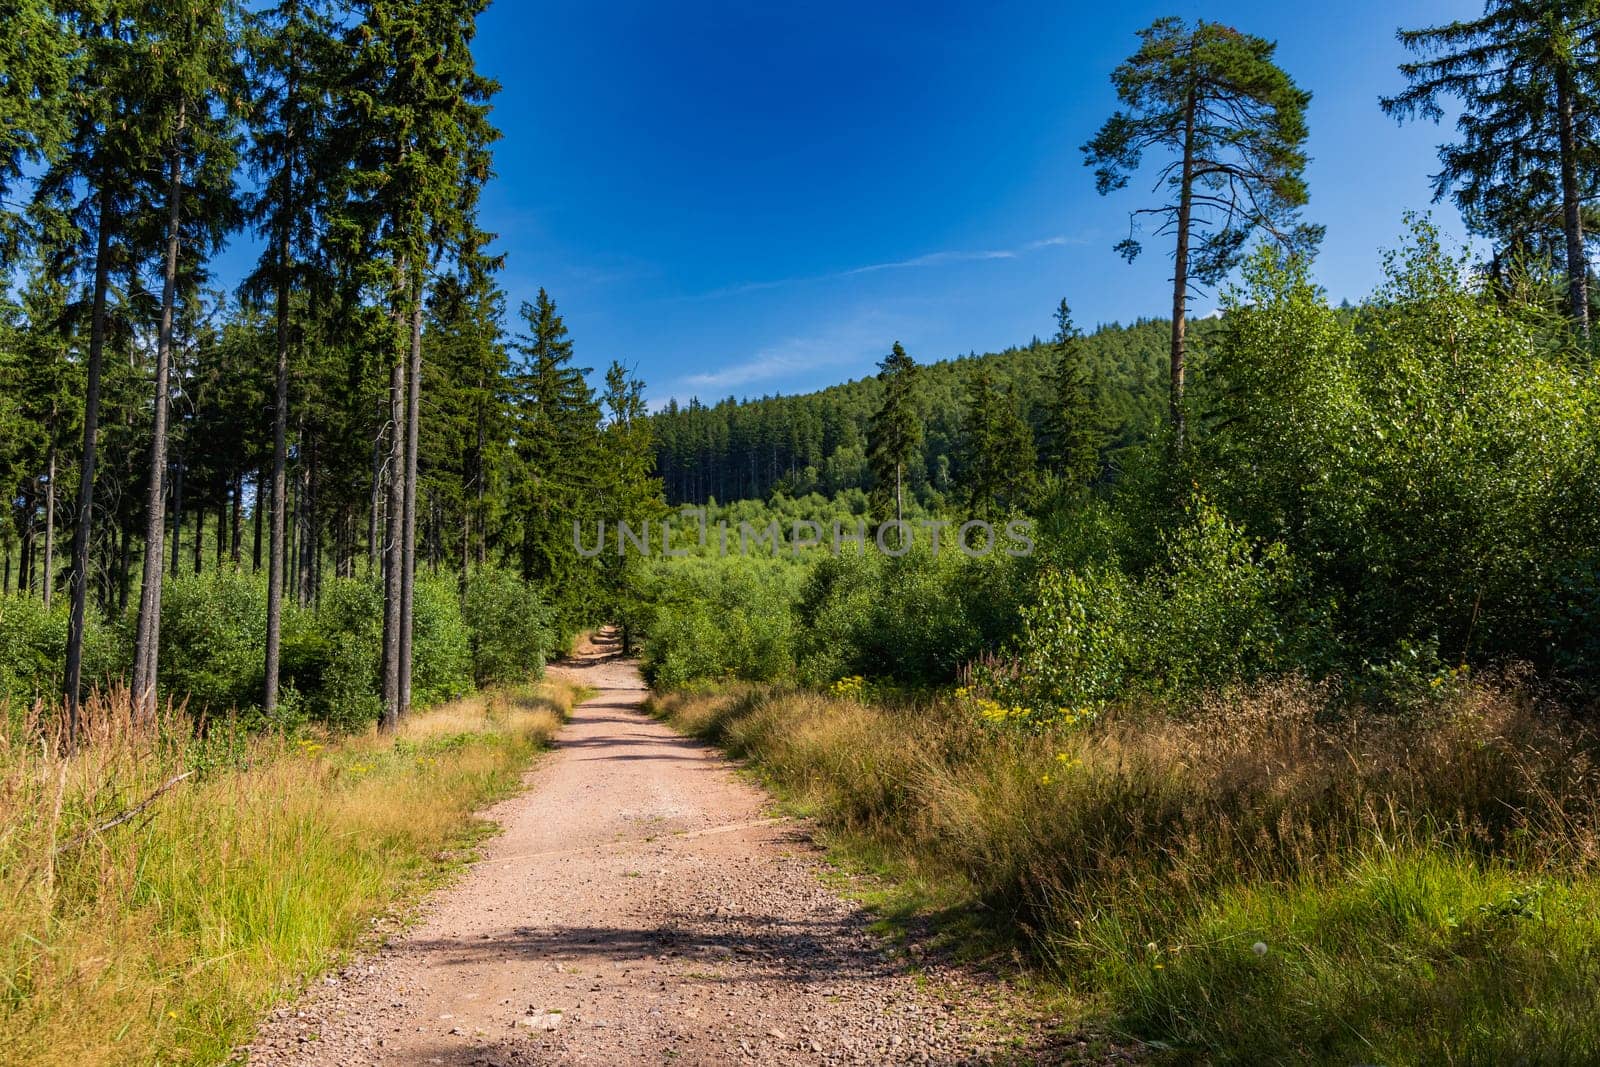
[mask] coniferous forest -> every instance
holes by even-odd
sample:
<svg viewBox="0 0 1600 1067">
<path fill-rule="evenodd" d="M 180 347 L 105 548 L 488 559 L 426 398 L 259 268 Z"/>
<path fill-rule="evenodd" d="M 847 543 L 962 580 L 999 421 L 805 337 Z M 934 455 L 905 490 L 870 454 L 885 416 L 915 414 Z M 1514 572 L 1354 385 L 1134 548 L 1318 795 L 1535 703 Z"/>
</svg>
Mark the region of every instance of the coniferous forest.
<svg viewBox="0 0 1600 1067">
<path fill-rule="evenodd" d="M 279 0 L 261 5 L 21 0 L 0 4 L 0 983 L 0 1062 L 325 1062 L 246 1045 L 312 983 L 471 856 L 487 802 L 544 786 L 522 774 L 535 760 L 633 760 L 626 774 L 664 774 L 689 756 L 612 755 L 669 726 L 741 759 L 847 870 L 871 880 L 884 924 L 1027 979 L 994 994 L 1032 1022 L 1014 1051 L 1041 1062 L 1600 1063 L 1594 965 L 1600 947 L 1600 381 L 1593 201 L 1600 184 L 1600 4 L 1493 0 L 1447 24 L 1396 29 L 1407 58 L 1372 111 L 1439 145 L 1433 196 L 1460 214 L 1464 235 L 1420 211 L 1398 220 L 1369 295 L 1335 302 L 1319 282 L 1318 249 L 1341 219 L 1320 215 L 1310 179 L 1312 92 L 1248 26 L 1164 17 L 1138 32 L 1109 76 L 1116 108 L 1081 137 L 1079 181 L 1128 235 L 1093 254 L 1171 262 L 1170 285 L 1146 293 L 1150 317 L 1117 324 L 1063 291 L 1048 335 L 985 354 L 916 351 L 889 335 L 867 376 L 812 392 L 754 397 L 658 397 L 621 352 L 590 360 L 551 291 L 514 301 L 481 202 L 495 175 L 497 86 L 473 57 L 484 0 Z M 829 1061 L 975 1062 L 996 1048 L 894 1042 L 863 1019 L 861 1041 Z M 508 1022 L 518 1054 L 555 1062 L 590 1051 L 558 1007 Z M 685 828 L 631 806 L 618 763 L 577 814 L 626 846 L 635 821 Z M 584 966 L 649 940 L 574 912 L 548 923 L 586 932 Z M 749 1024 L 775 1062 L 824 1054 L 824 1034 Z M 740 952 L 705 934 L 709 960 L 807 956 L 769 932 Z M 220 258 L 243 245 L 255 255 L 243 277 L 224 276 Z M 649 797 L 713 793 L 649 779 Z M 682 948 L 657 929 L 645 958 Z"/>
<path fill-rule="evenodd" d="M 0 691 L 21 703 L 63 697 L 69 734 L 83 695 L 126 683 L 135 715 L 150 717 L 159 699 L 217 713 L 248 710 L 270 721 L 396 722 L 418 695 L 427 703 L 470 689 L 501 639 L 516 642 L 515 672 L 534 670 L 579 624 L 600 617 L 608 579 L 600 566 L 578 567 L 570 551 L 572 519 L 649 508 L 656 494 L 645 465 L 642 386 L 618 366 L 592 385 L 549 295 L 509 310 L 475 205 L 492 172 L 494 84 L 476 73 L 470 49 L 482 3 L 388 6 L 310 1 L 259 8 L 28 4 L 7 15 L 15 52 L 6 57 L 5 268 L 15 280 L 0 326 L 0 462 L 9 508 L 0 542 L 7 610 L 0 625 Z M 209 263 L 227 239 L 256 237 L 260 262 L 236 290 L 218 285 Z M 477 601 L 496 603 L 499 617 L 472 618 Z"/>
</svg>

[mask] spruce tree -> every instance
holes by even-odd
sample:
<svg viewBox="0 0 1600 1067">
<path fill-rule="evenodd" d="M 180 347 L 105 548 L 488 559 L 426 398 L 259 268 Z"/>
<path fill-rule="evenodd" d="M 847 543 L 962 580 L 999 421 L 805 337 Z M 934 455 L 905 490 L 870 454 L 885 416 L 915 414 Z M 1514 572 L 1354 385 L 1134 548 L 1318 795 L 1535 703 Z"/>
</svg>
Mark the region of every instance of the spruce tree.
<svg viewBox="0 0 1600 1067">
<path fill-rule="evenodd" d="M 77 339 L 68 285 L 45 269 L 32 270 L 20 304 L 26 325 L 18 338 L 15 378 L 3 384 L 7 394 L 18 401 L 24 421 L 18 432 L 31 428 L 38 448 L 29 465 L 43 484 L 44 538 L 40 592 L 47 609 L 54 599 L 57 549 L 57 515 L 60 501 L 59 486 L 67 466 L 64 453 L 81 414 L 81 381 L 73 355 Z"/>
<path fill-rule="evenodd" d="M 114 258 L 132 264 L 138 252 L 128 247 L 132 221 L 140 214 L 140 178 L 152 165 L 152 143 L 140 121 L 145 112 L 144 42 L 137 39 L 137 26 L 94 0 L 58 0 L 57 6 L 81 56 L 65 94 L 67 134 L 61 148 L 37 184 L 31 209 L 56 274 L 88 274 L 90 334 L 85 364 L 82 444 L 71 561 L 69 620 L 63 684 L 69 744 L 75 743 L 82 688 L 82 662 L 94 522 L 103 369 L 108 330 L 108 306 Z"/>
<path fill-rule="evenodd" d="M 56 5 L 47 0 L 14 0 L 4 5 L 4 28 L 0 32 L 0 269 L 13 266 L 25 233 L 25 220 L 17 190 L 30 168 L 55 159 L 70 129 L 69 90 L 80 71 L 84 55 L 69 31 L 69 24 L 57 15 Z"/>
<path fill-rule="evenodd" d="M 923 441 L 923 429 L 917 393 L 918 366 L 897 340 L 888 356 L 879 363 L 878 379 L 883 385 L 883 401 L 870 421 L 868 433 L 868 458 L 875 481 L 874 496 L 876 515 L 886 511 L 887 498 L 892 500 L 896 522 L 903 522 L 906 470 Z M 892 486 L 892 497 L 887 496 Z"/>
<path fill-rule="evenodd" d="M 352 161 L 342 229 L 359 260 L 371 260 L 365 279 L 382 293 L 391 318 L 388 523 L 385 533 L 385 613 L 383 651 L 384 728 L 393 729 L 409 702 L 411 624 L 415 555 L 417 448 L 421 410 L 422 328 L 426 280 L 438 253 L 457 246 L 472 232 L 478 190 L 490 175 L 489 146 L 498 135 L 488 120 L 489 101 L 499 86 L 477 73 L 470 47 L 485 0 L 371 0 L 361 5 L 363 20 L 350 34 L 355 67 L 342 92 Z"/>
<path fill-rule="evenodd" d="M 238 70 L 235 62 L 234 7 L 205 0 L 172 0 L 145 9 L 152 60 L 141 65 L 156 104 L 145 115 L 154 125 L 162 163 L 165 228 L 162 255 L 162 288 L 156 354 L 153 424 L 146 509 L 145 552 L 131 694 L 134 714 L 147 718 L 155 713 L 159 657 L 170 382 L 174 321 L 178 299 L 180 246 L 196 257 L 215 251 L 236 222 L 233 175 L 237 161 L 237 139 L 234 115 Z"/>
<path fill-rule="evenodd" d="M 601 445 L 605 457 L 602 463 L 604 515 L 615 519 L 627 519 L 638 528 L 666 511 L 660 480 L 655 475 L 655 456 L 652 423 L 648 417 L 643 382 L 614 360 L 606 372 L 602 400 L 606 419 Z M 607 606 L 614 618 L 620 618 L 623 653 L 632 652 L 634 636 L 624 601 L 638 571 L 638 559 L 630 555 L 602 553 Z"/>
<path fill-rule="evenodd" d="M 458 529 L 460 585 L 464 597 L 472 568 L 486 559 L 491 533 L 490 513 L 501 506 L 505 444 L 510 437 L 508 415 L 501 395 L 510 364 L 503 337 L 505 298 L 489 271 L 497 263 L 474 256 L 437 281 L 430 296 L 423 358 L 432 382 L 430 418 L 423 423 L 420 453 L 431 461 L 423 476 L 429 497 L 454 514 Z"/>
<path fill-rule="evenodd" d="M 1056 360 L 1051 385 L 1051 401 L 1044 424 L 1045 459 L 1048 470 L 1070 488 L 1082 488 L 1094 480 L 1099 472 L 1103 435 L 1097 392 L 1087 362 L 1087 353 L 1081 333 L 1073 322 L 1069 305 L 1063 297 L 1056 311 L 1057 330 L 1052 342 Z"/>
<path fill-rule="evenodd" d="M 1158 185 L 1168 190 L 1170 199 L 1158 206 L 1134 210 L 1132 223 L 1148 215 L 1157 221 L 1156 234 L 1175 239 L 1170 358 L 1170 416 L 1174 447 L 1182 450 L 1185 433 L 1184 392 L 1187 314 L 1191 280 L 1213 285 L 1238 263 L 1247 239 L 1257 231 L 1295 251 L 1309 251 L 1321 237 L 1321 228 L 1300 223 L 1297 210 L 1306 203 L 1305 111 L 1310 99 L 1273 60 L 1276 44 L 1222 24 L 1200 21 L 1191 26 L 1169 16 L 1140 31 L 1141 47 L 1111 75 L 1121 107 L 1083 148 L 1086 164 L 1095 168 L 1097 190 L 1103 195 L 1125 187 L 1140 168 L 1146 151 L 1160 150 L 1173 156 L 1158 172 Z M 1142 248 L 1132 233 L 1116 247 L 1130 262 Z"/>
<path fill-rule="evenodd" d="M 1020 401 L 1014 389 L 1002 393 L 996 388 L 992 373 L 983 366 L 974 376 L 968 398 L 962 438 L 963 464 L 968 506 L 975 517 L 990 519 L 1021 505 L 1033 491 L 1037 458 L 1032 431 L 1022 414 Z"/>
<path fill-rule="evenodd" d="M 332 91 L 339 80 L 335 14 L 319 0 L 285 0 L 252 16 L 246 38 L 251 95 L 255 102 L 250 118 L 252 136 L 247 158 L 262 188 L 247 204 L 250 217 L 266 243 L 259 265 L 246 284 L 249 291 L 271 294 L 274 315 L 271 456 L 267 505 L 270 509 L 263 712 L 271 717 L 278 701 L 282 610 L 284 586 L 287 491 L 286 477 L 292 316 L 295 290 L 330 295 L 316 264 L 321 255 L 318 227 L 327 211 L 333 161 L 330 151 Z"/>
<path fill-rule="evenodd" d="M 541 287 L 534 302 L 522 304 L 521 313 L 528 331 L 511 345 L 521 358 L 512 375 L 513 434 L 516 442 L 517 509 L 521 527 L 520 568 L 523 579 L 553 586 L 565 611 L 580 610 L 586 593 L 572 542 L 572 523 L 595 517 L 599 504 L 595 491 L 600 475 L 599 429 L 600 410 L 586 379 L 587 369 L 573 366 L 573 343 L 554 302 Z"/>
<path fill-rule="evenodd" d="M 1451 195 L 1474 231 L 1493 238 L 1500 254 L 1543 251 L 1548 233 L 1559 234 L 1572 320 L 1585 335 L 1589 329 L 1588 270 L 1585 217 L 1600 171 L 1600 11 L 1588 0 L 1490 0 L 1480 18 L 1398 33 L 1402 45 L 1422 58 L 1400 66 L 1409 84 L 1401 94 L 1381 100 L 1384 111 L 1402 120 L 1415 117 L 1441 121 L 1444 98 L 1455 98 L 1463 107 L 1457 122 L 1460 141 L 1439 147 L 1441 170 L 1435 178 L 1435 197 Z"/>
</svg>

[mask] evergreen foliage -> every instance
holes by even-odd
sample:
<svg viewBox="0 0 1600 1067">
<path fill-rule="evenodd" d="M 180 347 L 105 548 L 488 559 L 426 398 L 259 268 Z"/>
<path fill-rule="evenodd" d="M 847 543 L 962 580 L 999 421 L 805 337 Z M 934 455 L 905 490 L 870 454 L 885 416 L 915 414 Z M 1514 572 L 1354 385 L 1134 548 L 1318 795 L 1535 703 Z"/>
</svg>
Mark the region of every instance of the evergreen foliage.
<svg viewBox="0 0 1600 1067">
<path fill-rule="evenodd" d="M 919 367 L 896 340 L 889 356 L 879 363 L 878 381 L 883 385 L 882 404 L 869 422 L 867 430 L 867 458 L 874 480 L 873 499 L 877 513 L 886 518 L 891 512 L 897 522 L 903 520 L 908 466 L 924 436 L 917 389 Z"/>
<path fill-rule="evenodd" d="M 1479 18 L 1397 33 L 1402 44 L 1421 58 L 1401 66 L 1408 88 L 1381 103 L 1386 112 L 1401 119 L 1420 117 L 1437 122 L 1444 117 L 1443 99 L 1459 101 L 1458 142 L 1439 147 L 1441 169 L 1434 179 L 1436 197 L 1452 196 L 1473 231 L 1494 240 L 1497 273 L 1526 255 L 1549 255 L 1562 263 L 1567 280 L 1568 312 L 1584 334 L 1589 324 L 1587 233 L 1594 230 L 1592 201 L 1600 158 L 1596 124 L 1600 106 L 1600 42 L 1595 33 L 1600 14 L 1588 0 L 1558 0 L 1542 3 L 1490 0 Z"/>
<path fill-rule="evenodd" d="M 1320 241 L 1322 229 L 1299 221 L 1298 211 L 1309 199 L 1304 180 L 1306 127 L 1304 114 L 1310 99 L 1273 60 L 1276 44 L 1219 23 L 1200 21 L 1191 27 L 1169 16 L 1140 32 L 1141 48 L 1111 75 L 1121 107 L 1083 148 L 1086 165 L 1095 168 L 1097 190 L 1103 195 L 1124 188 L 1141 166 L 1145 152 L 1160 150 L 1174 157 L 1159 170 L 1157 185 L 1168 190 L 1169 199 L 1157 207 L 1135 209 L 1133 223 L 1148 215 L 1158 221 L 1155 233 L 1175 240 L 1170 365 L 1170 417 L 1176 445 L 1184 444 L 1185 329 L 1191 276 L 1201 284 L 1216 284 L 1236 265 L 1249 237 L 1261 232 L 1291 251 L 1307 253 Z M 1141 252 L 1141 242 L 1131 234 L 1116 247 L 1130 261 Z"/>
</svg>

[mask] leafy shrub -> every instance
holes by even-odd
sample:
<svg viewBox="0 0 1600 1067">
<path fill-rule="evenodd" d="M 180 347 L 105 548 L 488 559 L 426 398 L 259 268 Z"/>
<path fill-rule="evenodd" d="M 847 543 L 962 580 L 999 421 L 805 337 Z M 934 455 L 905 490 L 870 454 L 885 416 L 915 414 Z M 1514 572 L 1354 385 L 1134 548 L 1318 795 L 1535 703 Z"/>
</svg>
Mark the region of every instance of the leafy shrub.
<svg viewBox="0 0 1600 1067">
<path fill-rule="evenodd" d="M 412 706 L 424 707 L 442 703 L 470 692 L 474 688 L 470 631 L 463 618 L 456 583 L 452 578 L 436 577 L 419 573 L 415 582 L 413 603 Z"/>
<path fill-rule="evenodd" d="M 1521 659 L 1583 675 L 1565 627 L 1592 604 L 1581 588 L 1600 536 L 1600 380 L 1564 325 L 1554 334 L 1545 322 L 1476 283 L 1469 263 L 1446 252 L 1434 227 L 1419 221 L 1406 244 L 1387 258 L 1385 285 L 1357 314 L 1330 308 L 1301 265 L 1262 254 L 1247 269 L 1245 287 L 1229 299 L 1221 342 L 1204 376 L 1217 425 L 1198 441 L 1189 472 L 1232 520 L 1261 542 L 1283 544 L 1298 565 L 1304 602 L 1327 616 L 1330 640 L 1322 649 L 1344 662 L 1310 664 L 1327 669 L 1388 659 L 1401 645 L 1432 643 L 1451 662 Z"/>
<path fill-rule="evenodd" d="M 1113 563 L 1092 565 L 1073 572 L 1050 567 L 1040 574 L 1032 601 L 1021 608 L 1022 632 L 1014 659 L 978 673 L 979 687 L 991 690 L 1007 713 L 989 717 L 1035 720 L 1061 715 L 1079 716 L 1139 692 L 1189 700 L 1208 688 L 1259 677 L 1294 665 L 1294 652 L 1308 643 L 1293 604 L 1292 571 L 1281 546 L 1257 546 L 1204 499 L 1193 504 L 1187 522 L 1162 539 L 1165 559 L 1149 573 L 1133 578 Z"/>
<path fill-rule="evenodd" d="M 934 684 L 953 680 L 964 663 L 1005 642 L 1018 627 L 1021 598 L 1027 590 L 1028 561 L 997 554 L 972 559 L 946 547 L 939 555 L 920 547 L 900 557 L 850 552 L 820 559 L 811 569 L 796 606 L 796 651 L 802 678 L 815 684 L 853 675 L 873 675 L 913 684 Z"/>
<path fill-rule="evenodd" d="M 647 680 L 660 688 L 674 688 L 702 678 L 736 677 L 760 681 L 776 680 L 792 673 L 794 667 L 791 611 L 803 573 L 802 565 L 783 559 L 728 558 L 654 561 L 642 576 L 636 627 L 644 636 L 644 669 Z"/>
<path fill-rule="evenodd" d="M 69 609 L 67 597 L 60 597 L 48 612 L 40 600 L 31 596 L 0 594 L 0 700 L 22 705 L 40 698 L 53 700 L 62 692 Z M 104 686 L 114 683 L 124 670 L 128 659 L 120 634 L 92 616 L 86 620 L 83 677 L 92 683 Z"/>
<path fill-rule="evenodd" d="M 217 714 L 259 706 L 264 669 L 266 584 L 256 577 L 225 570 L 198 575 L 186 573 L 163 582 L 161 620 L 159 685 L 163 695 L 177 702 L 187 701 L 192 712 Z"/>
<path fill-rule="evenodd" d="M 551 612 L 536 590 L 510 571 L 492 567 L 480 567 L 474 570 L 468 582 L 465 613 L 469 634 L 473 675 L 480 685 L 517 682 L 541 676 L 548 656 L 556 645 Z"/>
<path fill-rule="evenodd" d="M 377 721 L 382 711 L 378 677 L 382 650 L 382 588 L 375 580 L 358 578 L 338 578 L 325 582 L 320 603 L 315 612 L 293 610 L 286 606 L 281 670 L 284 677 L 301 697 L 307 714 L 340 730 L 360 730 Z"/>
</svg>

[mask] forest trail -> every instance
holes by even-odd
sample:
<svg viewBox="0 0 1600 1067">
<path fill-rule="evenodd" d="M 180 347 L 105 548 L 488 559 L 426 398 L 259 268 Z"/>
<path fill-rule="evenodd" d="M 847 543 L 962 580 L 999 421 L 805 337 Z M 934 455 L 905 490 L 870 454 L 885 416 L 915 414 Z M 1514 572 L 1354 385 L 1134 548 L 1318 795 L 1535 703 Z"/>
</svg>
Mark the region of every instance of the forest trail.
<svg viewBox="0 0 1600 1067">
<path fill-rule="evenodd" d="M 1014 1010 L 1001 979 L 906 954 L 869 931 L 870 917 L 819 879 L 821 859 L 802 822 L 770 816 L 768 797 L 735 775 L 733 766 L 708 746 L 681 736 L 641 711 L 647 692 L 634 662 L 619 656 L 614 638 L 604 633 L 575 659 L 551 670 L 600 691 L 576 710 L 549 753 L 529 773 L 524 791 L 484 813 L 503 827 L 461 879 L 428 899 L 416 924 L 269 1018 L 250 1050 L 250 1063 L 268 1065 L 632 1063 L 967 1063 L 1040 1059 L 1039 1029 Z M 1068 1060 L 1087 1051 L 1068 1040 Z"/>
</svg>

